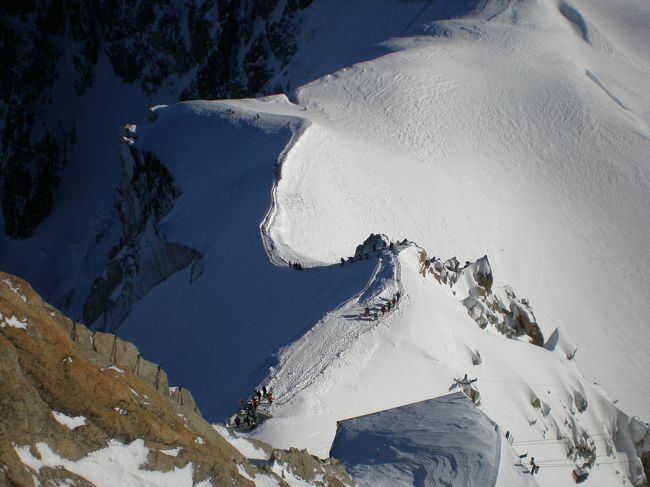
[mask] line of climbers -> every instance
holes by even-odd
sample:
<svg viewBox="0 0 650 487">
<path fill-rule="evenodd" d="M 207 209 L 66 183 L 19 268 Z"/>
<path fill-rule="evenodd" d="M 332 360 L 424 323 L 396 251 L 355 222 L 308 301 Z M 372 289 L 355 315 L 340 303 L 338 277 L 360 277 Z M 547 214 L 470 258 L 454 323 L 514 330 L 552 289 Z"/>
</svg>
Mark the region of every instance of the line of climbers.
<svg viewBox="0 0 650 487">
<path fill-rule="evenodd" d="M 380 298 L 383 300 L 379 305 L 370 307 L 365 307 L 362 312 L 360 316 L 363 318 L 370 318 L 374 321 L 378 319 L 380 313 L 382 316 L 387 313 L 396 308 L 402 294 L 398 290 L 391 299 Z"/>
<path fill-rule="evenodd" d="M 289 267 L 297 270 L 301 270 L 303 269 L 302 265 L 298 262 L 292 263 L 290 260 L 288 263 Z"/>
<path fill-rule="evenodd" d="M 260 407 L 265 399 L 266 404 L 270 406 L 273 402 L 274 398 L 272 389 L 263 386 L 262 390 L 255 389 L 246 402 L 242 399 L 240 399 L 240 404 L 244 405 L 231 422 L 235 427 L 240 428 L 242 427 L 242 423 L 251 430 L 255 428 L 260 421 L 261 417 L 260 412 Z"/>
</svg>

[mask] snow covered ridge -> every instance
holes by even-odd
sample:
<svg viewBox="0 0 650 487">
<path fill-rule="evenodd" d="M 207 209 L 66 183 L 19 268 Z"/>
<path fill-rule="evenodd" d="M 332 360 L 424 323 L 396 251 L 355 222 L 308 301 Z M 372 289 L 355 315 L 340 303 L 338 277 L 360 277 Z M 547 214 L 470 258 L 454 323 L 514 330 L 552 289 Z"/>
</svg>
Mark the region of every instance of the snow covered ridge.
<svg viewBox="0 0 650 487">
<path fill-rule="evenodd" d="M 650 431 L 648 425 L 621 412 L 602 389 L 586 381 L 564 346 L 557 347 L 558 339 L 544 347 L 504 338 L 499 328 L 507 325 L 516 314 L 508 309 L 496 309 L 494 322 L 479 327 L 468 316 L 462 289 L 477 297 L 476 281 L 483 282 L 482 292 L 491 287 L 486 258 L 465 266 L 472 276 L 471 286 L 453 288 L 468 278 L 448 264 L 446 274 L 438 272 L 441 285 L 436 285 L 423 264 L 422 251 L 411 243 L 379 244 L 380 266 L 365 290 L 329 314 L 306 334 L 281 352 L 278 365 L 265 381 L 278 395 L 272 406 L 263 406 L 263 413 L 270 416 L 252 431 L 253 436 L 278 445 L 293 444 L 325 456 L 333 437 L 337 421 L 446 394 L 456 388 L 464 372 L 475 378 L 468 393 L 488 417 L 500 425 L 502 436 L 507 429 L 517 455 L 528 454 L 542 470 L 536 478 L 542 485 L 567 485 L 576 466 L 590 469 L 591 477 L 604 485 L 642 484 L 645 478 L 642 463 L 649 453 Z M 398 290 L 402 295 L 399 305 L 375 319 L 368 319 L 364 310 L 370 302 L 379 303 Z M 513 292 L 503 295 L 516 304 Z M 508 468 L 499 474 L 509 478 Z"/>
<path fill-rule="evenodd" d="M 162 283 L 136 307 L 120 330 L 156 354 L 197 393 L 198 402 L 218 418 L 233 412 L 239 398 L 247 396 L 258 381 L 233 381 L 232 363 L 238 364 L 237 377 L 259 377 L 259 384 L 270 384 L 277 395 L 267 418 L 250 434 L 277 446 L 305 448 L 320 456 L 327 456 L 339 420 L 447 394 L 465 374 L 478 380 L 471 385 L 486 415 L 514 437 L 517 454 L 530 453 L 541 468 L 538 481 L 544 485 L 562 485 L 576 466 L 592 466 L 590 477 L 610 486 L 642 481 L 641 457 L 647 452 L 645 435 L 633 435 L 637 422 L 616 407 L 606 390 L 586 377 L 568 322 L 561 325 L 546 313 L 540 313 L 537 295 L 528 293 L 536 309 L 500 282 L 510 282 L 500 275 L 492 276 L 492 267 L 506 273 L 498 251 L 466 267 L 454 260 L 423 258 L 422 249 L 408 242 L 389 245 L 348 261 L 348 251 L 369 234 L 354 237 L 334 229 L 326 237 L 310 223 L 308 228 L 322 236 L 306 245 L 289 244 L 288 235 L 303 238 L 292 219 L 316 212 L 325 205 L 346 201 L 345 196 L 306 204 L 308 192 L 319 191 L 328 174 L 327 161 L 315 161 L 311 167 L 323 168 L 322 178 L 306 186 L 298 185 L 304 166 L 293 157 L 318 153 L 311 138 L 320 127 L 300 122 L 300 117 L 311 113 L 279 96 L 258 100 L 188 103 L 157 110 L 158 118 L 152 123 L 138 127 L 137 147 L 156 151 L 184 192 L 162 224 L 169 235 L 201 250 L 203 273 L 193 281 L 189 268 Z M 349 208 L 341 208 L 335 219 L 320 222 L 335 227 L 348 219 Z M 381 308 L 399 292 L 401 297 L 398 307 L 382 314 Z M 301 263 L 302 271 L 288 269 L 288 261 Z M 379 314 L 376 321 L 365 315 L 365 307 Z M 207 368 L 212 372 L 198 378 L 193 371 Z M 268 190 L 274 182 L 273 199 L 269 212 Z M 371 217 L 376 200 L 364 204 Z M 193 350 L 178 361 L 178 350 Z M 218 340 L 222 354 L 213 353 Z M 214 163 L 214 154 L 227 154 Z M 546 347 L 530 345 L 531 338 Z M 269 370 L 267 377 L 260 377 L 260 370 Z M 364 180 L 351 177 L 354 186 Z M 280 172 L 272 171 L 279 161 Z"/>
</svg>

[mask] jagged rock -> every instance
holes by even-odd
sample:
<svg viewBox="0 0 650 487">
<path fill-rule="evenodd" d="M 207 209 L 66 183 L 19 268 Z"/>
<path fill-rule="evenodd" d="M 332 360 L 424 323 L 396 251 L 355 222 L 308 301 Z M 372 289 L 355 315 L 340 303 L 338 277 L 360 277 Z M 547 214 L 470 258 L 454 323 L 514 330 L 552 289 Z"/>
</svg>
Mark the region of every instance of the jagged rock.
<svg viewBox="0 0 650 487">
<path fill-rule="evenodd" d="M 83 321 L 90 325 L 101 319 L 101 330 L 115 331 L 127 317 L 133 304 L 150 290 L 175 273 L 201 258 L 200 252 L 178 243 L 169 242 L 156 225 L 169 211 L 180 192 L 166 166 L 151 153 L 136 149 L 133 144 L 136 132 L 135 126 L 126 126 L 126 136 L 121 148 L 122 164 L 122 177 L 119 189 L 115 193 L 115 202 L 122 224 L 122 237 L 114 249 L 114 255 L 107 264 L 106 271 L 94 280 L 83 307 Z"/>
<path fill-rule="evenodd" d="M 646 479 L 650 479 L 650 450 L 646 451 L 641 454 L 641 459 L 644 472 L 645 476 Z"/>
<path fill-rule="evenodd" d="M 134 345 L 110 334 L 89 331 L 86 327 L 67 318 L 42 300 L 25 281 L 0 272 L 0 424 L 0 485 L 67 485 L 92 486 L 91 482 L 65 468 L 44 466 L 36 470 L 22 463 L 17 448 L 27 447 L 30 456 L 37 459 L 43 443 L 61 458 L 76 461 L 107 446 L 109 439 L 127 445 L 140 440 L 149 451 L 142 469 L 165 472 L 192 464 L 194 483 L 209 479 L 212 486 L 254 485 L 241 471 L 254 478 L 259 472 L 281 485 L 287 485 L 271 469 L 272 462 L 277 460 L 303 483 L 338 486 L 353 484 L 343 466 L 334 459 L 321 460 L 301 450 L 282 451 L 260 442 L 254 442 L 263 451 L 274 452 L 270 464 L 253 465 L 202 418 L 189 390 L 181 387 L 168 387 L 166 373 L 157 365 L 142 357 Z M 72 429 L 56 420 L 53 410 L 70 418 L 83 416 L 84 423 Z M 158 450 L 178 449 L 176 456 L 166 455 Z"/>
<path fill-rule="evenodd" d="M 16 238 L 28 238 L 51 211 L 56 188 L 76 137 L 75 115 L 52 103 L 52 91 L 56 80 L 67 76 L 74 81 L 70 96 L 83 96 L 95 81 L 100 51 L 106 55 L 115 76 L 125 83 L 138 85 L 147 96 L 173 101 L 192 99 L 234 98 L 267 94 L 277 91 L 283 79 L 282 70 L 289 64 L 297 49 L 296 40 L 301 24 L 300 12 L 309 6 L 310 1 L 266 2 L 221 0 L 177 2 L 160 6 L 151 0 L 139 0 L 129 4 L 103 0 L 91 2 L 73 2 L 65 5 L 60 2 L 14 2 L 0 7 L 0 42 L 3 47 L 3 71 L 0 77 L 0 104 L 4 114 L 0 124 L 0 197 L 6 234 Z M 271 86 L 270 81 L 276 75 L 276 82 Z"/>
<path fill-rule="evenodd" d="M 45 442 L 60 456 L 75 461 L 94 451 L 105 448 L 108 440 L 116 439 L 125 444 L 141 438 L 150 449 L 180 446 L 185 454 L 173 459 L 174 466 L 181 467 L 193 461 L 195 479 L 200 480 L 210 477 L 214 485 L 250 485 L 240 474 L 235 463 L 247 462 L 240 453 L 225 442 L 197 412 L 180 405 L 165 387 L 153 387 L 151 374 L 143 373 L 158 367 L 141 358 L 135 372 L 132 367 L 139 354 L 133 345 L 105 334 L 92 334 L 82 325 L 67 319 L 41 300 L 26 283 L 6 274 L 1 274 L 2 278 L 19 283 L 21 292 L 28 300 L 24 301 L 4 284 L 0 285 L 0 312 L 3 316 L 14 315 L 27 324 L 26 330 L 9 326 L 0 327 L 0 415 L 0 456 L 8 468 L 4 471 L 9 484 L 33 485 L 32 473 L 43 483 L 54 478 L 77 479 L 63 470 L 41 469 L 37 474 L 22 464 L 14 447 Z M 85 425 L 73 430 L 61 424 L 54 418 L 52 411 L 85 418 Z M 161 469 L 162 465 L 151 457 L 146 468 Z M 205 442 L 200 446 L 194 441 L 200 435 Z M 115 408 L 129 413 L 120 415 Z"/>
<path fill-rule="evenodd" d="M 491 324 L 501 333 L 510 338 L 523 335 L 529 336 L 532 343 L 539 346 L 544 346 L 544 338 L 536 321 L 528 300 L 519 300 L 510 286 L 493 289 L 493 276 L 487 255 L 474 262 L 467 261 L 463 268 L 459 268 L 459 262 L 456 257 L 443 261 L 437 258 L 429 258 L 425 250 L 420 250 L 419 256 L 420 264 L 420 272 L 424 278 L 430 274 L 440 283 L 450 286 L 453 294 L 458 296 L 472 318 L 481 328 L 485 328 Z"/>
<path fill-rule="evenodd" d="M 486 294 L 490 293 L 492 288 L 493 280 L 492 272 L 487 256 L 484 256 L 476 261 L 474 268 L 473 276 L 477 284 L 485 290 Z"/>
<path fill-rule="evenodd" d="M 294 475 L 309 481 L 315 481 L 321 477 L 323 485 L 328 485 L 335 487 L 347 485 L 351 485 L 352 481 L 342 464 L 333 457 L 324 462 L 314 456 L 309 454 L 305 449 L 301 450 L 294 448 L 290 448 L 289 451 L 277 449 L 273 451 L 269 460 L 270 463 L 278 462 Z"/>
<path fill-rule="evenodd" d="M 582 413 L 583 412 L 587 409 L 588 403 L 586 399 L 582 393 L 578 391 L 574 391 L 574 402 L 576 407 L 578 411 Z"/>
</svg>

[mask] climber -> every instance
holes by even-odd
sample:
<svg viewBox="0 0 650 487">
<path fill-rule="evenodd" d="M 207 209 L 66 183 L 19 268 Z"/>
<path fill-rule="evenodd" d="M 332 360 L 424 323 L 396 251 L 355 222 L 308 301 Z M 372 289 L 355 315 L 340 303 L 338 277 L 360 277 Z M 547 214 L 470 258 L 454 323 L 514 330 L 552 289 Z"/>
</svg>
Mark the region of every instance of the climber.
<svg viewBox="0 0 650 487">
<path fill-rule="evenodd" d="M 363 316 L 366 317 L 369 315 L 369 307 L 365 307 L 364 309 Z"/>
<path fill-rule="evenodd" d="M 395 295 L 397 302 L 399 302 L 401 295 L 401 294 L 398 290 Z"/>
<path fill-rule="evenodd" d="M 239 428 L 241 423 L 241 420 L 238 414 L 235 418 L 234 422 L 236 427 Z"/>
<path fill-rule="evenodd" d="M 376 312 L 375 311 L 373 315 L 373 319 L 375 322 L 378 318 L 378 313 Z"/>
<path fill-rule="evenodd" d="M 262 392 L 260 390 L 256 390 L 256 394 L 259 402 L 260 401 L 261 401 L 262 396 Z"/>
<path fill-rule="evenodd" d="M 262 390 L 263 394 L 263 397 L 267 397 L 267 390 L 266 386 L 263 386 Z"/>
<path fill-rule="evenodd" d="M 342 267 L 345 263 L 345 260 L 342 256 L 340 260 L 340 264 Z"/>
<path fill-rule="evenodd" d="M 537 465 L 536 464 L 534 460 L 534 457 L 531 457 L 530 463 L 531 467 L 530 472 L 532 477 L 534 474 L 538 472 L 540 467 Z"/>
<path fill-rule="evenodd" d="M 273 393 L 270 389 L 267 394 L 267 397 L 269 404 L 272 404 L 273 400 Z"/>
</svg>

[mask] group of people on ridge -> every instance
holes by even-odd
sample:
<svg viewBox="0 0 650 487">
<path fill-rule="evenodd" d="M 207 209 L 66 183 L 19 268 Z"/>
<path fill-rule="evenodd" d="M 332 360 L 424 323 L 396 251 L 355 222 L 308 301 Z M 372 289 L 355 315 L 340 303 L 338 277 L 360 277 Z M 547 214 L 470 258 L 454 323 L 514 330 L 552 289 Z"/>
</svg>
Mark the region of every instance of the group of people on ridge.
<svg viewBox="0 0 650 487">
<path fill-rule="evenodd" d="M 265 386 L 263 386 L 262 390 L 255 389 L 251 397 L 247 400 L 245 405 L 237 414 L 234 419 L 234 425 L 238 428 L 242 426 L 242 423 L 251 429 L 255 428 L 259 422 L 259 418 L 258 409 L 264 399 L 268 405 L 272 405 L 274 398 L 273 391 Z M 244 400 L 240 398 L 240 403 L 244 405 Z"/>
<path fill-rule="evenodd" d="M 372 312 L 370 307 L 365 307 L 362 313 L 361 312 L 361 317 L 367 318 L 368 317 L 372 318 L 373 321 L 378 319 L 380 313 L 382 316 L 387 313 L 396 308 L 401 296 L 401 292 L 397 291 L 391 299 L 385 300 L 377 307 L 373 307 Z"/>
</svg>

